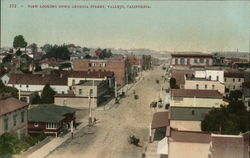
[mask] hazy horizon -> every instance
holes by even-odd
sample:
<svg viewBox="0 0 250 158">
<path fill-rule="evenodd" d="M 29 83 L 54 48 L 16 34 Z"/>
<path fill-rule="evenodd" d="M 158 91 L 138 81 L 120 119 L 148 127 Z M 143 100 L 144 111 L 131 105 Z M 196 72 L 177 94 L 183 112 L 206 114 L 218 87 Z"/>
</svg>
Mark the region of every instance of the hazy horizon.
<svg viewBox="0 0 250 158">
<path fill-rule="evenodd" d="M 159 1 L 155 2 L 151 1 L 129 1 L 110 1 L 51 1 L 25 0 L 21 1 L 13 0 L 2 0 L 1 11 L 1 47 L 11 47 L 14 37 L 19 34 L 23 35 L 28 44 L 35 43 L 41 46 L 47 43 L 52 44 L 61 44 L 65 43 L 78 45 L 82 47 L 98 48 L 131 49 L 148 49 L 158 51 L 162 51 L 179 52 L 184 51 L 207 52 L 218 52 L 232 51 L 249 52 L 249 43 L 250 39 L 249 28 L 250 30 L 249 2 L 245 1 L 214 1 L 210 2 L 206 1 Z M 89 9 L 75 9 L 71 8 L 67 9 L 55 9 L 27 8 L 27 6 L 32 4 L 43 5 L 41 4 L 94 5 L 133 5 L 138 4 L 151 6 L 151 9 Z M 14 9 L 8 7 L 10 3 L 15 3 L 19 6 Z"/>
</svg>

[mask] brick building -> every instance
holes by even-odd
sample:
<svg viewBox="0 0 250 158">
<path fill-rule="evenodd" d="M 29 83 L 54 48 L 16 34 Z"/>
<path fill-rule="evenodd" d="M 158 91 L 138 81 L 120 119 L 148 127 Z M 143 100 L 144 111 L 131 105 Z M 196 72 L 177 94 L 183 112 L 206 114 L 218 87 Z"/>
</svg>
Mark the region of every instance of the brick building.
<svg viewBox="0 0 250 158">
<path fill-rule="evenodd" d="M 114 72 L 115 77 L 115 81 L 116 79 L 118 85 L 122 85 L 126 83 L 126 78 L 128 78 L 128 74 L 126 73 L 127 65 L 128 67 L 126 60 L 120 60 L 107 59 L 103 60 L 82 60 L 74 61 L 73 64 L 73 70 L 78 71 L 109 71 Z"/>
</svg>

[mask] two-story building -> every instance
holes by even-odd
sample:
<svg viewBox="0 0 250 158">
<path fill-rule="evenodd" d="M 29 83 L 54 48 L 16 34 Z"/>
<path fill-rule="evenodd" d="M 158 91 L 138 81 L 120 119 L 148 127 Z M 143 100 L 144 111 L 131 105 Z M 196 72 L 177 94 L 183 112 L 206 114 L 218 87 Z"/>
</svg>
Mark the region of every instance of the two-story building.
<svg viewBox="0 0 250 158">
<path fill-rule="evenodd" d="M 200 90 L 198 89 L 203 90 L 217 90 L 222 94 L 224 95 L 225 91 L 225 85 L 219 81 L 206 79 L 207 78 L 201 78 L 189 77 L 185 77 L 185 82 L 184 89 L 195 89 Z"/>
<path fill-rule="evenodd" d="M 19 137 L 23 137 L 27 135 L 27 115 L 28 103 L 23 102 L 15 98 L 11 97 L 1 97 L 0 100 L 0 135 L 6 132 L 12 132 L 16 133 Z"/>
<path fill-rule="evenodd" d="M 171 54 L 172 59 L 172 63 L 171 64 L 175 66 L 212 66 L 213 62 L 213 56 L 210 54 L 192 54 L 184 53 L 186 54 L 182 53 L 184 54 Z"/>
<path fill-rule="evenodd" d="M 201 122 L 209 111 L 214 108 L 219 108 L 221 105 L 226 106 L 229 104 L 223 98 L 222 94 L 220 93 L 216 90 L 209 90 L 181 89 L 172 89 L 171 91 L 170 112 L 170 125 L 172 128 L 176 128 L 180 130 L 197 131 L 201 131 Z"/>
<path fill-rule="evenodd" d="M 224 75 L 224 81 L 226 89 L 226 92 L 229 93 L 230 91 L 241 90 L 242 90 L 242 85 L 244 82 L 244 73 L 236 72 L 225 72 Z"/>
<path fill-rule="evenodd" d="M 84 60 L 73 61 L 73 70 L 76 71 L 109 71 L 114 72 L 115 78 L 116 82 L 117 80 L 118 85 L 122 85 L 125 84 L 128 77 L 128 74 L 126 74 L 126 61 L 124 60 L 104 59 L 106 60 L 86 60 L 88 59 Z"/>
<path fill-rule="evenodd" d="M 114 92 L 113 93 L 113 88 L 115 87 L 109 87 L 109 81 L 107 80 L 99 81 L 91 80 L 93 81 L 85 80 L 87 81 L 82 81 L 78 84 L 73 85 L 72 88 L 72 92 L 67 94 L 56 94 L 55 97 L 55 104 L 65 106 L 80 108 L 87 108 L 91 105 L 91 108 L 95 108 L 112 96 Z"/>
</svg>

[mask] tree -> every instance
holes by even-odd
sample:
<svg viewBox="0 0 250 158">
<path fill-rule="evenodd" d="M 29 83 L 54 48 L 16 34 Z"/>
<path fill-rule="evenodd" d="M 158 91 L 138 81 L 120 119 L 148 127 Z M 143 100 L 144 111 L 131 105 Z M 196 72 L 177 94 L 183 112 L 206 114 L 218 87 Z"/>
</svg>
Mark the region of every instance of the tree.
<svg viewBox="0 0 250 158">
<path fill-rule="evenodd" d="M 170 88 L 173 89 L 179 89 L 179 87 L 176 83 L 176 79 L 175 78 L 171 78 L 170 81 Z"/>
<path fill-rule="evenodd" d="M 5 133 L 0 136 L 0 155 L 12 154 L 16 154 L 20 153 L 21 149 L 22 151 L 21 144 L 21 143 L 17 136 L 11 133 Z"/>
<path fill-rule="evenodd" d="M 91 56 L 88 54 L 83 58 L 87 59 L 91 59 Z"/>
<path fill-rule="evenodd" d="M 2 60 L 3 63 L 10 63 L 13 57 L 11 54 L 9 54 L 5 56 Z"/>
<path fill-rule="evenodd" d="M 48 85 L 47 83 L 43 89 L 40 102 L 41 103 L 45 104 L 54 103 L 54 95 L 57 93 L 50 87 L 49 83 Z"/>
<path fill-rule="evenodd" d="M 22 51 L 19 49 L 18 49 L 15 54 L 18 56 L 21 56 L 22 55 Z"/>
<path fill-rule="evenodd" d="M 91 50 L 90 49 L 86 47 L 83 47 L 83 52 L 87 52 Z"/>
<path fill-rule="evenodd" d="M 236 101 L 241 98 L 242 98 L 242 92 L 240 90 L 236 90 L 234 91 L 230 91 L 229 95 L 229 99 L 232 101 Z"/>
<path fill-rule="evenodd" d="M 62 46 L 55 45 L 53 46 L 45 46 L 47 47 L 46 54 L 42 57 L 45 58 L 50 58 L 54 57 L 55 58 L 59 58 L 65 60 L 69 60 L 70 58 L 70 53 L 66 45 L 60 45 Z"/>
<path fill-rule="evenodd" d="M 13 47 L 17 49 L 18 48 L 25 48 L 27 45 L 27 43 L 24 38 L 23 35 L 17 35 L 19 36 L 15 36 L 13 43 Z"/>
<path fill-rule="evenodd" d="M 47 54 L 49 51 L 53 46 L 49 44 L 45 44 L 42 48 L 42 50 L 46 52 Z"/>
<path fill-rule="evenodd" d="M 220 108 L 216 108 L 211 110 L 205 117 L 202 121 L 201 123 L 201 127 L 202 131 L 218 131 L 222 133 L 223 134 L 238 134 L 241 132 L 245 132 L 249 130 L 249 118 L 250 120 L 249 113 L 246 109 L 243 102 L 237 101 L 238 102 L 233 101 L 235 102 L 230 102 L 228 106 L 227 107 L 223 106 Z"/>
<path fill-rule="evenodd" d="M 0 79 L 0 94 L 9 94 L 13 97 L 18 98 L 18 90 L 16 88 L 7 86 L 4 85 Z"/>
<path fill-rule="evenodd" d="M 33 71 L 37 72 L 42 71 L 41 66 L 40 65 L 36 65 L 35 68 L 35 70 Z"/>
<path fill-rule="evenodd" d="M 113 55 L 112 54 L 110 48 L 107 52 L 107 49 L 103 49 L 100 55 L 99 56 L 100 59 L 109 58 Z"/>
</svg>

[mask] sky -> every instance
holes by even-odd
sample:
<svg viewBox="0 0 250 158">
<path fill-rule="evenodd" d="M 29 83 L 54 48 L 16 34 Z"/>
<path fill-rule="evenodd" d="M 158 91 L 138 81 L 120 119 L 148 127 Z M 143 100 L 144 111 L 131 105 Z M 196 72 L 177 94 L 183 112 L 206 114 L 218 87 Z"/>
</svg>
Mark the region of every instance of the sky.
<svg viewBox="0 0 250 158">
<path fill-rule="evenodd" d="M 83 0 L 1 0 L 1 47 L 8 46 L 12 46 L 14 37 L 21 34 L 29 44 L 36 43 L 41 46 L 47 43 L 52 44 L 74 43 L 75 45 L 98 48 L 119 48 L 126 49 L 143 48 L 161 51 L 200 51 L 204 52 L 221 51 L 237 51 L 249 51 L 250 39 L 250 5 L 249 1 L 155 1 L 124 1 L 115 0 L 111 1 L 105 0 L 99 1 Z M 108 6 L 106 5 L 147 5 L 151 7 L 147 9 L 133 9 L 129 8 L 121 9 L 112 9 L 106 8 L 102 9 L 90 8 L 68 8 L 64 9 L 60 8 L 49 9 L 41 8 L 28 8 L 28 5 L 100 5 Z M 10 4 L 16 4 L 17 8 L 10 8 Z"/>
</svg>

